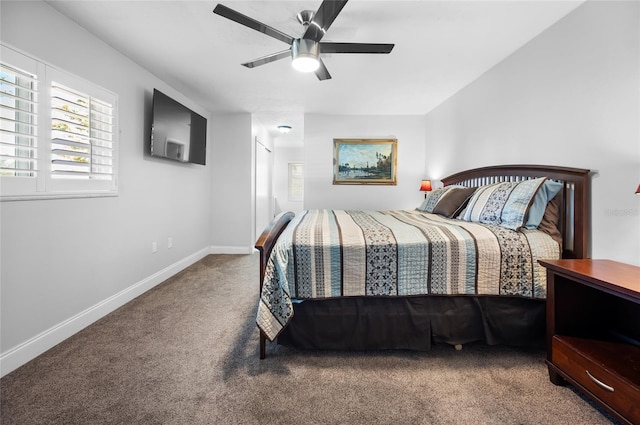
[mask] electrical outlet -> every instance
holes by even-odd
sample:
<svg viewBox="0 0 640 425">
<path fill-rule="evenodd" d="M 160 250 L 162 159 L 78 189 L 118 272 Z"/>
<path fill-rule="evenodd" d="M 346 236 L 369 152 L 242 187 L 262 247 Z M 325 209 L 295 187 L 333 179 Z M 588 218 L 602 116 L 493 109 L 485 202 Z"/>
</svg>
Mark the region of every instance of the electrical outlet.
<svg viewBox="0 0 640 425">
<path fill-rule="evenodd" d="M 173 239 L 172 237 L 168 237 L 167 242 L 167 248 L 170 249 L 173 247 Z"/>
<path fill-rule="evenodd" d="M 157 251 L 157 242 L 153 241 L 151 244 L 151 253 L 156 253 Z"/>
</svg>

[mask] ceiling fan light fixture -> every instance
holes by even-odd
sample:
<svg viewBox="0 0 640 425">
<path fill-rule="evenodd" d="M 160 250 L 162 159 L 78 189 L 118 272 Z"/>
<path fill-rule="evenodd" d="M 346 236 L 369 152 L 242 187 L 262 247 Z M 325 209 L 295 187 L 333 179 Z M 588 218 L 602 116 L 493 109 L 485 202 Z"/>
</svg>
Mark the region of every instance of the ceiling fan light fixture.
<svg viewBox="0 0 640 425">
<path fill-rule="evenodd" d="M 348 0 L 323 0 L 316 12 L 309 10 L 303 10 L 296 15 L 299 22 L 304 28 L 304 32 L 300 38 L 296 38 L 221 4 L 216 4 L 213 13 L 287 44 L 289 48 L 242 64 L 240 65 L 251 68 L 291 57 L 292 67 L 301 72 L 309 73 L 314 72 L 319 81 L 328 80 L 332 78 L 323 61 L 320 57 L 320 53 L 327 54 L 389 54 L 393 48 L 395 44 L 381 43 L 352 43 L 322 42 L 322 40 Z"/>
<path fill-rule="evenodd" d="M 295 39 L 292 45 L 291 51 L 292 53 L 292 64 L 293 68 L 301 72 L 314 72 L 320 67 L 319 58 L 319 43 L 312 40 L 304 39 Z"/>
</svg>

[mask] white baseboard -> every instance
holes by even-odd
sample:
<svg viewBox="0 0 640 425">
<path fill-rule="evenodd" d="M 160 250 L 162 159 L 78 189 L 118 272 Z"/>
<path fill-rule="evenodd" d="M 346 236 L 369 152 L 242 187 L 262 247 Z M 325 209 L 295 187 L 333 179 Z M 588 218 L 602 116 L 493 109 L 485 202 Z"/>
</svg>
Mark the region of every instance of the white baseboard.
<svg viewBox="0 0 640 425">
<path fill-rule="evenodd" d="M 213 252 L 211 247 L 207 247 L 185 258 L 174 263 L 150 276 L 62 322 L 41 333 L 0 355 L 0 376 L 4 376 L 98 320 L 174 275 Z"/>
</svg>

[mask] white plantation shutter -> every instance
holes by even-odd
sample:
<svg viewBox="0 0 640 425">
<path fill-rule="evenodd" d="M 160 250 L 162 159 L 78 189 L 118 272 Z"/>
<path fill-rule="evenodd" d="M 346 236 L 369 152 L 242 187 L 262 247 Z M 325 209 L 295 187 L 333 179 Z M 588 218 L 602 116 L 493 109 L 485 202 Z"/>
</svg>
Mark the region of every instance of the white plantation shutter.
<svg viewBox="0 0 640 425">
<path fill-rule="evenodd" d="M 113 180 L 113 105 L 109 103 L 72 89 L 52 81 L 51 91 L 51 178 L 70 179 L 92 179 Z"/>
<path fill-rule="evenodd" d="M 37 76 L 29 72 L 20 70 L 8 64 L 0 63 L 0 91 L 2 95 L 1 101 L 0 122 L 1 135 L 0 142 L 0 171 L 2 176 L 27 177 L 36 177 L 37 139 L 38 83 Z"/>
<path fill-rule="evenodd" d="M 45 71 L 44 65 L 21 53 L 0 44 L 0 199 L 4 200 L 16 196 L 29 196 L 37 193 L 38 186 L 44 181 L 40 160 L 41 155 L 42 119 L 42 106 L 43 94 L 41 93 Z"/>
<path fill-rule="evenodd" d="M 6 200 L 117 195 L 117 96 L 99 86 L 34 59 L 3 45 L 1 59 L 1 102 L 0 177 L 1 181 L 0 200 Z"/>
<path fill-rule="evenodd" d="M 303 201 L 304 197 L 304 180 L 303 163 L 288 163 L 288 201 Z"/>
</svg>

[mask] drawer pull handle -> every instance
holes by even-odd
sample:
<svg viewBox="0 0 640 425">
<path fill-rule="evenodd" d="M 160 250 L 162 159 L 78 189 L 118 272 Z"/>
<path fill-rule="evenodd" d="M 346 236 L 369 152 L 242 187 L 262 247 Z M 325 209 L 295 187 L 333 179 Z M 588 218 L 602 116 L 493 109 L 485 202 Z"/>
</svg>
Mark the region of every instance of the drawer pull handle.
<svg viewBox="0 0 640 425">
<path fill-rule="evenodd" d="M 600 387 L 610 392 L 614 392 L 614 388 L 604 383 L 596 378 L 587 370 L 585 370 L 586 373 L 591 380 Z"/>
</svg>

